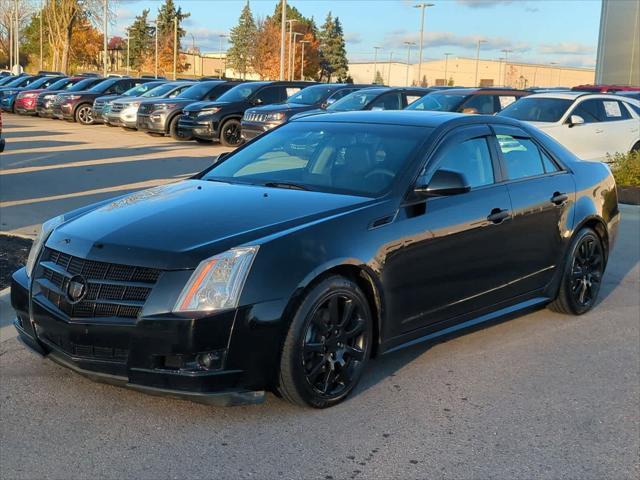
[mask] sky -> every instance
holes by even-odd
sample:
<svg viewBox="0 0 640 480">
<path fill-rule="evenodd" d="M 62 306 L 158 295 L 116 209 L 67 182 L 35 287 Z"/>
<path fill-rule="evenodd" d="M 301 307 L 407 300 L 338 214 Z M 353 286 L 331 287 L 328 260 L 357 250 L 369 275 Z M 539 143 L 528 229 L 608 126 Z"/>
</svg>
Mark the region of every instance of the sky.
<svg viewBox="0 0 640 480">
<path fill-rule="evenodd" d="M 425 61 L 444 58 L 445 52 L 455 57 L 475 57 L 477 41 L 482 38 L 481 58 L 498 59 L 506 55 L 500 50 L 509 49 L 508 60 L 547 64 L 553 62 L 563 65 L 586 67 L 595 67 L 601 7 L 601 0 L 429 0 L 435 6 L 426 9 L 425 24 L 425 38 L 423 54 Z M 392 54 L 394 60 L 407 61 L 406 41 L 419 43 L 420 9 L 414 7 L 416 1 L 398 0 L 288 0 L 289 4 L 296 7 L 304 16 L 313 17 L 319 27 L 329 12 L 340 18 L 344 30 L 349 61 L 374 61 L 374 47 L 381 47 L 377 58 L 387 60 Z M 184 11 L 192 14 L 183 25 L 188 33 L 182 44 L 188 47 L 192 42 L 204 52 L 217 52 L 220 48 L 220 34 L 227 34 L 236 23 L 246 0 L 175 0 Z M 116 14 L 110 35 L 124 35 L 125 29 L 144 8 L 151 9 L 150 18 L 154 19 L 161 0 L 118 0 Z M 264 17 L 273 13 L 277 0 L 251 0 L 250 5 L 254 15 Z M 411 62 L 417 60 L 417 51 L 414 47 Z"/>
</svg>

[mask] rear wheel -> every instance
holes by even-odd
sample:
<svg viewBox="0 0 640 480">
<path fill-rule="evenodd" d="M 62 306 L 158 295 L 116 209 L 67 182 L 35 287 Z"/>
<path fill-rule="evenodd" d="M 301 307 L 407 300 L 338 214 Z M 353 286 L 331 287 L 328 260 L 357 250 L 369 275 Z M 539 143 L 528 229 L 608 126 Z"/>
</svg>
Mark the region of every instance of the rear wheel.
<svg viewBox="0 0 640 480">
<path fill-rule="evenodd" d="M 589 311 L 594 305 L 601 286 L 605 263 L 605 252 L 599 236 L 591 228 L 586 228 L 577 233 L 571 244 L 565 262 L 563 275 L 557 298 L 550 304 L 549 308 L 560 313 L 580 315 Z"/>
<path fill-rule="evenodd" d="M 230 147 L 236 147 L 242 143 L 241 132 L 241 124 L 239 120 L 235 119 L 229 119 L 223 123 L 220 133 L 220 143 L 225 146 Z"/>
<path fill-rule="evenodd" d="M 92 108 L 90 104 L 82 104 L 75 110 L 75 121 L 84 125 L 89 125 L 93 124 L 93 117 Z"/>
<path fill-rule="evenodd" d="M 292 321 L 283 347 L 278 384 L 278 392 L 282 397 L 295 404 L 320 408 L 330 407 L 344 400 L 356 386 L 361 377 L 371 352 L 372 336 L 372 316 L 366 297 L 355 283 L 341 276 L 331 276 L 311 288 L 305 295 Z"/>
</svg>

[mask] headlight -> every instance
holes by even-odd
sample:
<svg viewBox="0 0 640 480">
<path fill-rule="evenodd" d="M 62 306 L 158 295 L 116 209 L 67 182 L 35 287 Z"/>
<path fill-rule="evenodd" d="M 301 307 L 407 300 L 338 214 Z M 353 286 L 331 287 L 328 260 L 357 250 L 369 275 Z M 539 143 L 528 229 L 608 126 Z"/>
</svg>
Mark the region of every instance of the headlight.
<svg viewBox="0 0 640 480">
<path fill-rule="evenodd" d="M 138 109 L 140 105 L 141 102 L 137 101 L 139 102 L 132 102 L 128 104 L 125 108 L 126 109 Z"/>
<path fill-rule="evenodd" d="M 4 90 L 4 95 L 9 96 L 13 95 L 17 93 L 17 90 L 6 90 L 5 92 Z"/>
<path fill-rule="evenodd" d="M 164 110 L 171 108 L 169 104 L 157 104 L 153 106 L 153 111 Z"/>
<path fill-rule="evenodd" d="M 214 107 L 216 108 L 210 108 L 204 109 L 198 112 L 197 117 L 214 114 L 221 110 L 220 109 L 219 107 Z"/>
<path fill-rule="evenodd" d="M 228 251 L 210 258 L 201 262 L 185 286 L 174 308 L 174 312 L 207 311 L 213 311 L 238 307 L 240 295 L 249 271 L 258 250 L 258 246 L 232 248 Z"/>
<path fill-rule="evenodd" d="M 64 222 L 64 216 L 57 216 L 43 223 L 41 228 L 33 243 L 27 259 L 26 268 L 27 277 L 31 277 L 35 264 L 41 249 L 51 234 L 58 226 Z"/>
<path fill-rule="evenodd" d="M 79 95 L 71 95 L 63 97 L 63 101 L 71 101 L 80 99 L 82 97 Z"/>
<path fill-rule="evenodd" d="M 42 98 L 45 100 L 51 100 L 55 99 L 55 95 L 51 94 L 47 95 L 46 95 Z"/>
<path fill-rule="evenodd" d="M 270 113 L 266 114 L 265 119 L 265 121 L 269 122 L 274 121 L 280 121 L 284 119 L 285 115 L 284 113 L 280 112 L 273 112 L 275 113 Z"/>
</svg>

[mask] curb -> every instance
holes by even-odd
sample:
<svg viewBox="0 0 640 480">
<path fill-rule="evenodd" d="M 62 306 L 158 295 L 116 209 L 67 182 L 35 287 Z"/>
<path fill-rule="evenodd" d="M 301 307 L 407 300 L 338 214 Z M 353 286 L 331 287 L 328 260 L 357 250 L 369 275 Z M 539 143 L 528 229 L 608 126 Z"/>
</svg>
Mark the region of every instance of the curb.
<svg viewBox="0 0 640 480">
<path fill-rule="evenodd" d="M 14 312 L 11 306 L 10 297 L 10 288 L 8 287 L 0 291 L 0 341 L 4 341 L 10 338 L 16 337 L 17 333 L 13 325 Z"/>
</svg>

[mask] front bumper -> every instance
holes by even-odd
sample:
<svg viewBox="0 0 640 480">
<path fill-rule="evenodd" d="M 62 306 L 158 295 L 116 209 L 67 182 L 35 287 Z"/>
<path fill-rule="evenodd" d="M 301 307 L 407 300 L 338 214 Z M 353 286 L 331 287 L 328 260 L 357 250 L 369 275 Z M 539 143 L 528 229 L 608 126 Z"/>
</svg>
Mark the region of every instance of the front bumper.
<svg viewBox="0 0 640 480">
<path fill-rule="evenodd" d="M 198 119 L 184 113 L 180 118 L 178 124 L 178 130 L 183 135 L 208 140 L 218 141 L 219 137 L 218 122 L 213 121 L 211 118 Z"/>
<path fill-rule="evenodd" d="M 250 140 L 259 136 L 280 125 L 280 123 L 267 123 L 251 122 L 241 121 L 241 137 L 246 141 Z"/>
<path fill-rule="evenodd" d="M 40 294 L 31 295 L 26 272 L 22 268 L 13 275 L 11 289 L 11 303 L 17 314 L 14 325 L 22 342 L 32 350 L 60 364 L 92 379 L 138 390 L 149 394 L 170 396 L 215 405 L 232 405 L 263 402 L 265 397 L 264 391 L 242 387 L 244 373 L 241 369 L 226 368 L 226 352 L 237 311 L 229 311 L 208 317 L 192 318 L 164 315 L 140 317 L 130 322 L 105 318 L 68 318 Z M 210 370 L 167 366 L 166 358 L 186 357 L 202 351 L 222 351 L 220 366 Z"/>
<path fill-rule="evenodd" d="M 96 124 L 100 124 L 104 123 L 104 118 L 102 113 L 102 109 L 97 110 L 99 109 L 92 108 L 92 113 L 93 123 Z"/>
<path fill-rule="evenodd" d="M 27 106 L 22 104 L 16 104 L 15 108 L 15 112 L 21 115 L 36 115 L 37 113 L 35 104 L 31 106 Z"/>
<path fill-rule="evenodd" d="M 138 113 L 134 127 L 141 131 L 154 133 L 165 134 L 166 132 L 166 128 L 168 115 L 165 112 L 159 113 L 142 114 Z"/>
<path fill-rule="evenodd" d="M 4 96 L 0 102 L 0 108 L 5 111 L 8 112 L 13 112 L 15 99 L 15 95 L 11 96 Z"/>
<path fill-rule="evenodd" d="M 132 115 L 124 116 L 119 113 L 109 113 L 104 117 L 104 123 L 114 126 L 118 126 L 126 128 L 135 129 L 137 128 L 137 120 L 136 115 Z"/>
</svg>

